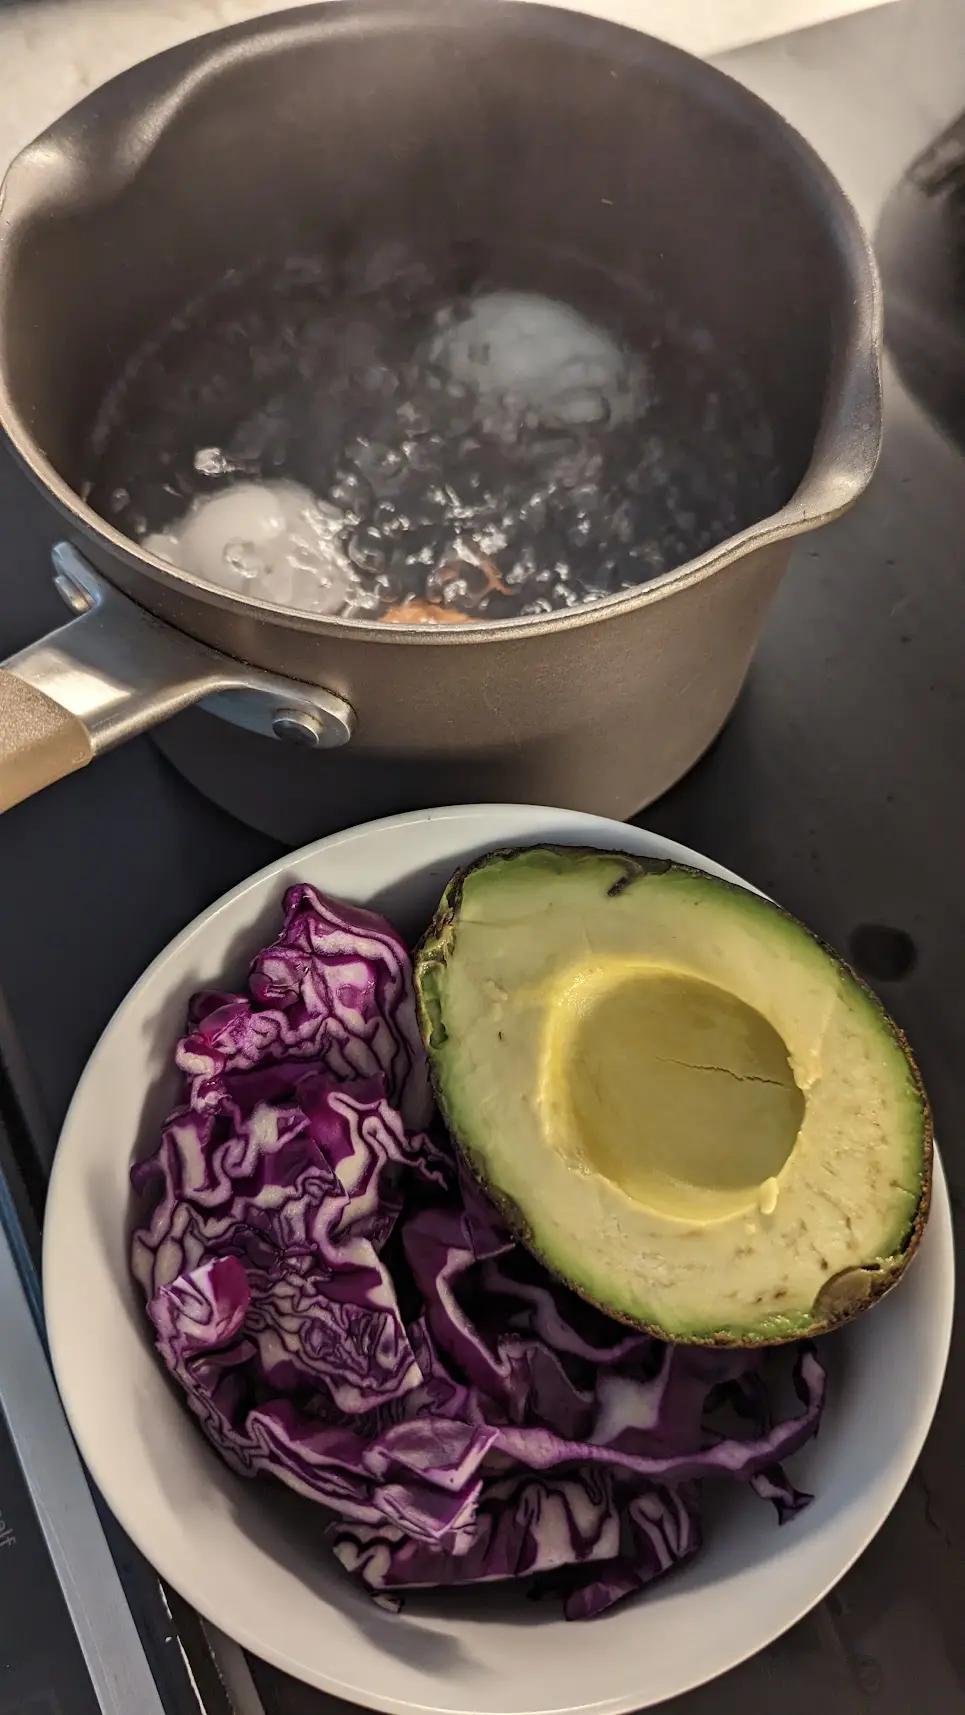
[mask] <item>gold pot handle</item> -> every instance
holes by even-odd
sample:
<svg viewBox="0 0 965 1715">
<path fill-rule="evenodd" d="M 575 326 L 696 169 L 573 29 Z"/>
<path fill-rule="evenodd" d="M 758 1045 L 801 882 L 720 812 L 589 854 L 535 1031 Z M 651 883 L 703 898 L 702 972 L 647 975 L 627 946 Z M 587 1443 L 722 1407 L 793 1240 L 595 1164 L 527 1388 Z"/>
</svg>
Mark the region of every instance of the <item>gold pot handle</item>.
<svg viewBox="0 0 965 1715">
<path fill-rule="evenodd" d="M 0 667 L 0 813 L 59 779 L 85 766 L 95 754 L 91 737 L 82 720 L 33 685 Z"/>
<path fill-rule="evenodd" d="M 76 615 L 69 623 L 0 665 L 0 812 L 85 765 L 96 755 L 196 704 L 257 734 L 320 749 L 335 748 L 349 741 L 356 725 L 353 709 L 344 699 L 321 688 L 252 668 L 178 631 L 148 613 L 102 578 L 70 543 L 58 543 L 53 551 L 56 587 Z"/>
</svg>

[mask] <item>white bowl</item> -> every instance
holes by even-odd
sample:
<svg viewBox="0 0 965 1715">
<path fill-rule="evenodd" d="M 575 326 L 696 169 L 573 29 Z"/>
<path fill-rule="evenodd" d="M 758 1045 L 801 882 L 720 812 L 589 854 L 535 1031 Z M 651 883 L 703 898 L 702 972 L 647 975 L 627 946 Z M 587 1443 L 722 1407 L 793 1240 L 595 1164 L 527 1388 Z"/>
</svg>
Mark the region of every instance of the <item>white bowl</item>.
<svg viewBox="0 0 965 1715">
<path fill-rule="evenodd" d="M 268 1484 L 237 1479 L 216 1457 L 161 1370 L 128 1269 L 130 1160 L 152 1147 L 176 1087 L 170 1059 L 193 990 L 240 983 L 251 955 L 276 932 L 284 887 L 299 878 L 343 898 L 380 907 L 411 938 L 425 925 L 453 868 L 489 848 L 547 840 L 618 848 L 676 858 L 725 876 L 719 866 L 644 831 L 585 815 L 519 806 L 475 806 L 407 815 L 342 833 L 277 862 L 233 891 L 186 929 L 151 966 L 119 1009 L 90 1060 L 65 1123 L 54 1166 L 44 1233 L 44 1291 L 51 1353 L 65 1408 L 92 1476 L 126 1531 L 166 1580 L 204 1615 L 253 1653 L 323 1690 L 384 1712 L 443 1711 L 471 1715 L 533 1715 L 565 1711 L 621 1712 L 650 1707 L 729 1669 L 791 1626 L 839 1579 L 880 1527 L 909 1477 L 934 1413 L 946 1363 L 954 1290 L 950 1213 L 944 1177 L 936 1160 L 933 1211 L 919 1254 L 898 1290 L 823 1347 L 831 1369 L 830 1399 L 820 1438 L 793 1463 L 796 1478 L 817 1493 L 812 1507 L 781 1529 L 770 1507 L 749 1493 L 729 1491 L 716 1506 L 708 1543 L 696 1561 L 639 1599 L 592 1624 L 566 1624 L 546 1603 L 534 1608 L 515 1587 L 454 1600 L 412 1599 L 398 1618 L 382 1613 L 352 1588 L 319 1544 L 314 1507 Z"/>
</svg>

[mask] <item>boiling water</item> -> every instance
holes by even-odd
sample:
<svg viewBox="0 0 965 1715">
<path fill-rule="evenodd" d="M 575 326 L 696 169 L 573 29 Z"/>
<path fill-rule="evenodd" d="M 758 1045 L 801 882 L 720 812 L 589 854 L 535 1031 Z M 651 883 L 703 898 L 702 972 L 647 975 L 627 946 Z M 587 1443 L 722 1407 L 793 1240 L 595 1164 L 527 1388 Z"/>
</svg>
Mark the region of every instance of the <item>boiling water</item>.
<svg viewBox="0 0 965 1715">
<path fill-rule="evenodd" d="M 392 621 L 503 619 L 569 608 L 627 590 L 694 557 L 773 509 L 781 497 L 770 434 L 744 378 L 722 360 L 707 337 L 658 316 L 643 351 L 554 299 L 485 283 L 463 291 L 418 266 L 382 255 L 338 280 L 316 259 L 229 275 L 137 354 L 106 401 L 92 440 L 91 504 L 122 531 L 206 582 L 306 612 Z"/>
</svg>

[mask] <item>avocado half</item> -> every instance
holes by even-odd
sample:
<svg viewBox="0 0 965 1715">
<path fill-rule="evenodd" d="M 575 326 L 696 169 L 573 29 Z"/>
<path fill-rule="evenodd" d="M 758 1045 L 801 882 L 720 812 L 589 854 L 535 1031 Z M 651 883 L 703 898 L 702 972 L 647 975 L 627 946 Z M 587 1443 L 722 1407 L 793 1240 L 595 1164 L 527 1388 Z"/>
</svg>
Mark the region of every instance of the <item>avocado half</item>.
<svg viewBox="0 0 965 1715">
<path fill-rule="evenodd" d="M 415 959 L 419 1016 L 440 1108 L 458 1147 L 521 1241 L 574 1290 L 612 1316 L 675 1342 L 752 1345 L 816 1335 L 851 1318 L 896 1284 L 916 1247 L 928 1213 L 933 1131 L 928 1102 L 907 1044 L 883 1007 L 847 966 L 786 912 L 752 892 L 682 866 L 626 854 L 578 848 L 538 847 L 492 853 L 453 877 Z"/>
</svg>

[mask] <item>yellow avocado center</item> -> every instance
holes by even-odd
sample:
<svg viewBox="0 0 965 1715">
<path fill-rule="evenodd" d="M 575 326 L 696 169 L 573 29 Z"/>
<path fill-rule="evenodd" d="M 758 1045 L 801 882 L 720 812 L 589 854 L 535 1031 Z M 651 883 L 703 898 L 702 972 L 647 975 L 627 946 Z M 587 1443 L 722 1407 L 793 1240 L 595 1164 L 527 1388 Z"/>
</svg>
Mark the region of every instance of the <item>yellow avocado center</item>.
<svg viewBox="0 0 965 1715">
<path fill-rule="evenodd" d="M 778 1177 L 794 1146 L 804 1114 L 804 1097 L 794 1080 L 785 1044 L 770 1022 L 736 995 L 688 974 L 651 967 L 628 967 L 620 960 L 615 966 L 571 972 L 554 995 L 545 1045 L 541 1104 L 550 1123 L 550 1139 L 580 1168 L 603 1176 L 634 1201 L 658 1213 L 686 1221 L 713 1221 L 753 1207 L 770 1214 L 779 1194 Z"/>
</svg>

